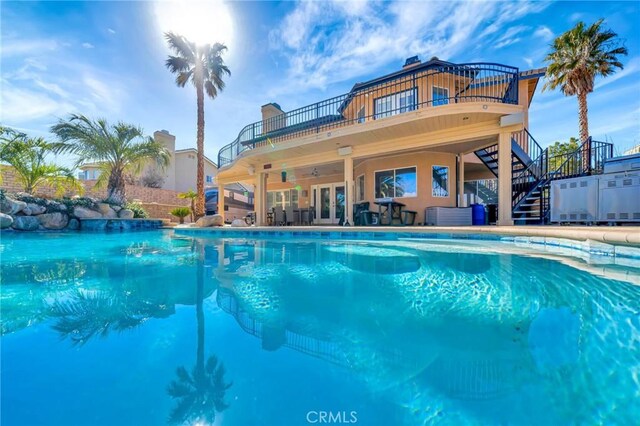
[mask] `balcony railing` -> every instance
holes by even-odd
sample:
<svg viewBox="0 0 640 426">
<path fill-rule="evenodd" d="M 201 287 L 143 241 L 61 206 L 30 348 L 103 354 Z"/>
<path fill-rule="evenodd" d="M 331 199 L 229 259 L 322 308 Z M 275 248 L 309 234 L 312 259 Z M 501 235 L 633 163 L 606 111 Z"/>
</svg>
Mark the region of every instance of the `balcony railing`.
<svg viewBox="0 0 640 426">
<path fill-rule="evenodd" d="M 422 69 L 418 68 L 414 72 L 382 80 L 371 85 L 357 86 L 351 92 L 263 120 L 245 126 L 234 141 L 220 149 L 218 156 L 218 163 L 220 167 L 230 164 L 244 151 L 259 147 L 269 146 L 282 141 L 341 127 L 359 124 L 425 108 L 457 103 L 476 102 L 518 104 L 518 68 L 490 63 L 471 63 Z"/>
</svg>

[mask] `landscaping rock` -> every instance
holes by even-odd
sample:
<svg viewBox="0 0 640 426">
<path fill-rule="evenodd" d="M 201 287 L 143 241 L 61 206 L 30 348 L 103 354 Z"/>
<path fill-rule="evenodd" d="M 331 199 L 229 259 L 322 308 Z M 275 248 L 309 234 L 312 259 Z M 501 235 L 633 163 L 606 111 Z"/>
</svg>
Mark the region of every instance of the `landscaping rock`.
<svg viewBox="0 0 640 426">
<path fill-rule="evenodd" d="M 95 219 L 102 218 L 102 214 L 99 212 L 83 207 L 75 207 L 73 211 L 74 216 L 75 216 L 79 219 Z"/>
<path fill-rule="evenodd" d="M 12 228 L 18 230 L 27 231 L 31 231 L 39 229 L 40 223 L 37 217 L 31 216 L 16 216 L 12 224 Z"/>
<path fill-rule="evenodd" d="M 47 229 L 53 229 L 57 230 L 65 228 L 68 224 L 69 220 L 67 215 L 59 212 L 43 214 L 36 216 L 42 226 Z"/>
<path fill-rule="evenodd" d="M 26 215 L 39 215 L 45 213 L 47 207 L 32 203 L 27 203 L 26 207 L 21 211 Z"/>
<path fill-rule="evenodd" d="M 118 217 L 117 213 L 113 210 L 109 204 L 105 203 L 99 203 L 97 207 L 100 212 L 104 218 L 114 218 Z"/>
<path fill-rule="evenodd" d="M 113 204 L 115 205 L 111 205 L 111 208 L 116 212 L 118 212 L 123 209 L 123 207 Z"/>
<path fill-rule="evenodd" d="M 50 212 L 62 211 L 61 212 L 67 211 L 67 207 L 65 204 L 50 200 L 48 200 L 47 203 L 47 210 Z"/>
<path fill-rule="evenodd" d="M 241 219 L 234 219 L 231 224 L 232 227 L 247 227 L 248 225 L 245 220 Z"/>
<path fill-rule="evenodd" d="M 80 227 L 80 223 L 78 219 L 73 218 L 69 220 L 67 228 L 71 230 L 78 230 Z"/>
<path fill-rule="evenodd" d="M 20 201 L 14 200 L 8 197 L 6 197 L 0 201 L 0 212 L 5 214 L 14 215 L 21 211 L 26 207 L 27 207 L 27 203 Z"/>
<path fill-rule="evenodd" d="M 14 221 L 12 217 L 9 215 L 2 213 L 0 213 L 0 229 L 4 229 L 10 227 Z"/>
<path fill-rule="evenodd" d="M 216 214 L 217 215 L 206 216 L 202 217 L 196 221 L 195 227 L 203 227 L 224 226 L 224 219 L 222 215 Z"/>
<path fill-rule="evenodd" d="M 118 212 L 118 217 L 124 219 L 133 219 L 134 217 L 134 212 L 131 210 L 127 209 L 123 209 Z"/>
</svg>

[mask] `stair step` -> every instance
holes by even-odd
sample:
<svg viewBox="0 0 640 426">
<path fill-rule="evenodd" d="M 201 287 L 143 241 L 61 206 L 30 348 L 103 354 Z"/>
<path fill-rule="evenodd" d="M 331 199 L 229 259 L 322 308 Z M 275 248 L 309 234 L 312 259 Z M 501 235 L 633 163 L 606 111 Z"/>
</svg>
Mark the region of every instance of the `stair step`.
<svg viewBox="0 0 640 426">
<path fill-rule="evenodd" d="M 513 218 L 514 222 L 515 221 L 525 220 L 523 221 L 535 220 L 540 221 L 541 219 L 541 217 L 539 216 L 535 217 L 525 217 Z"/>
</svg>

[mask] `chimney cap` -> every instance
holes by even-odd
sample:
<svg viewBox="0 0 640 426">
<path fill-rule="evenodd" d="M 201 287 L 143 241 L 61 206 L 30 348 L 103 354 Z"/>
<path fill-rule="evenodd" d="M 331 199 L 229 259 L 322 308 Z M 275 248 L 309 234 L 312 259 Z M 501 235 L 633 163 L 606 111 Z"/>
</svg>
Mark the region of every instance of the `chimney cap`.
<svg viewBox="0 0 640 426">
<path fill-rule="evenodd" d="M 170 134 L 171 133 L 167 130 L 163 129 L 159 131 L 161 132 L 160 133 L 166 134 Z"/>
<path fill-rule="evenodd" d="M 269 106 L 273 106 L 280 110 L 282 110 L 281 106 L 277 103 L 275 102 L 271 102 L 262 106 L 263 108 Z"/>
<path fill-rule="evenodd" d="M 421 62 L 418 56 L 416 56 L 418 55 L 407 58 L 403 67 L 405 67 L 421 63 Z"/>
</svg>

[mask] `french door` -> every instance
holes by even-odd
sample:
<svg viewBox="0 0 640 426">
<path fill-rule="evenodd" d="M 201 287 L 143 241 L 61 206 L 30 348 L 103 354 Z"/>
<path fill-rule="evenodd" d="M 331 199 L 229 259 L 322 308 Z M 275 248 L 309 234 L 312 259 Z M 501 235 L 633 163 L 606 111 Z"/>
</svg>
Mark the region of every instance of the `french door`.
<svg viewBox="0 0 640 426">
<path fill-rule="evenodd" d="M 314 203 L 316 211 L 315 223 L 320 224 L 338 224 L 341 216 L 343 215 L 345 206 L 345 186 L 341 183 L 334 183 L 330 184 L 323 184 L 312 186 L 312 193 L 315 197 Z"/>
</svg>

